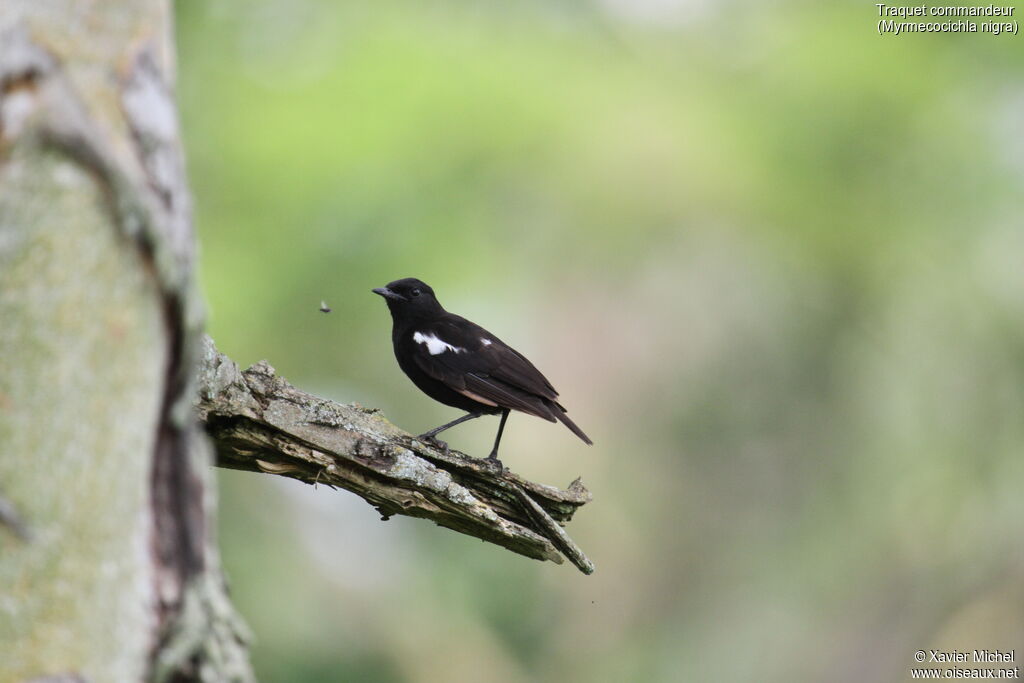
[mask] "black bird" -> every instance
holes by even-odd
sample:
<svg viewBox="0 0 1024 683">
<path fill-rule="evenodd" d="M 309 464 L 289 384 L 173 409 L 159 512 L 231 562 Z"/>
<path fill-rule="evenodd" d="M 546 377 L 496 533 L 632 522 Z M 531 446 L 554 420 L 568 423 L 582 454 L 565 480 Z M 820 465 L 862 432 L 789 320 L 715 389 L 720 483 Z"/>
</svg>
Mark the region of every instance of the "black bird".
<svg viewBox="0 0 1024 683">
<path fill-rule="evenodd" d="M 467 411 L 468 414 L 425 433 L 420 438 L 434 440 L 437 434 L 463 422 L 488 414 L 501 414 L 501 419 L 493 448 L 487 459 L 496 461 L 501 436 L 510 411 L 516 410 L 554 422 L 559 420 L 588 445 L 593 442 L 566 414 L 566 409 L 557 402 L 558 394 L 549 382 L 529 360 L 483 328 L 457 315 L 445 311 L 428 285 L 416 278 L 405 278 L 371 290 L 385 298 L 393 320 L 392 338 L 395 355 L 400 367 L 419 389 L 441 403 Z"/>
</svg>

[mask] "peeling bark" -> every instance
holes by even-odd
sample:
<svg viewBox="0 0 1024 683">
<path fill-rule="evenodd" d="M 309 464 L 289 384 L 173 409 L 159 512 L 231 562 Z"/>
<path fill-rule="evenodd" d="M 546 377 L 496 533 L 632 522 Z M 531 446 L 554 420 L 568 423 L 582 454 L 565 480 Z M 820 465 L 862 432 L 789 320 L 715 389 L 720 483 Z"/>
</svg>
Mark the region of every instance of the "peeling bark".
<svg viewBox="0 0 1024 683">
<path fill-rule="evenodd" d="M 591 500 L 590 492 L 576 479 L 566 490 L 527 481 L 507 470 L 500 470 L 485 459 L 476 459 L 454 451 L 446 453 L 393 426 L 374 409 L 335 403 L 295 389 L 263 361 L 242 372 L 207 339 L 200 369 L 198 412 L 215 444 L 218 466 L 281 475 L 313 484 L 322 484 L 353 491 L 378 509 L 384 518 L 403 514 L 433 520 L 439 525 L 491 542 L 528 557 L 561 563 L 565 556 L 586 574 L 592 573 L 595 567 L 558 524 L 570 521 L 577 508 Z"/>
</svg>

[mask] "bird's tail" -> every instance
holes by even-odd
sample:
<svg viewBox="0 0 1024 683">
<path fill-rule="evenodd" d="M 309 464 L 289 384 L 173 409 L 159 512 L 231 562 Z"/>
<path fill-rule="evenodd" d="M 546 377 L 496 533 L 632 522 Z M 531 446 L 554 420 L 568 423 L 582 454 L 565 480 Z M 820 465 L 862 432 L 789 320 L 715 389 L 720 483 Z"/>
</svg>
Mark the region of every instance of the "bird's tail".
<svg viewBox="0 0 1024 683">
<path fill-rule="evenodd" d="M 556 418 L 560 421 L 589 446 L 593 444 L 592 440 L 568 417 L 564 408 L 559 403 L 555 403 L 552 407 L 552 412 Z"/>
</svg>

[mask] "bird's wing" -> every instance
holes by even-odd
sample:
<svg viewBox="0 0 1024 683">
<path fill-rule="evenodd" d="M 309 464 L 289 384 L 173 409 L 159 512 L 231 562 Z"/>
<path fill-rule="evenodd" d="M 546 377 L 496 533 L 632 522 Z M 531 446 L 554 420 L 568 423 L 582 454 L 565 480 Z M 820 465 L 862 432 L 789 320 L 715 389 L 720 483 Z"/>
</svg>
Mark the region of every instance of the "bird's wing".
<svg viewBox="0 0 1024 683">
<path fill-rule="evenodd" d="M 517 351 L 483 328 L 462 318 L 453 315 L 442 323 L 445 330 L 462 331 L 470 348 L 476 348 L 487 365 L 485 370 L 489 375 L 510 385 L 539 396 L 552 400 L 557 399 L 558 393 L 547 379 L 530 361 Z"/>
<path fill-rule="evenodd" d="M 414 361 L 424 372 L 455 390 L 482 402 L 519 410 L 554 422 L 555 417 L 548 403 L 557 397 L 557 393 L 544 376 L 524 357 L 499 339 L 482 328 L 457 316 L 453 315 L 416 330 Z"/>
</svg>

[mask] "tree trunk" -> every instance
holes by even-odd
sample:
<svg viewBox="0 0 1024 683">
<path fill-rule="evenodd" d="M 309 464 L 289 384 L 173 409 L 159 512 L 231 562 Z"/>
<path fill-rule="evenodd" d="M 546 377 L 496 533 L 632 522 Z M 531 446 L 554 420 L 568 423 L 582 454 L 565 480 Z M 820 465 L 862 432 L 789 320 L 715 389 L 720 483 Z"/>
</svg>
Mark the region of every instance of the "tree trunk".
<svg viewBox="0 0 1024 683">
<path fill-rule="evenodd" d="M 92 681 L 185 680 L 251 680 L 241 627 L 225 597 L 213 532 L 214 492 L 209 452 L 191 411 L 191 378 L 201 318 L 193 283 L 194 242 L 173 98 L 173 56 L 170 6 L 164 1 L 4 0 L 0 8 L 0 446 L 0 682 L 62 676 Z"/>
</svg>

